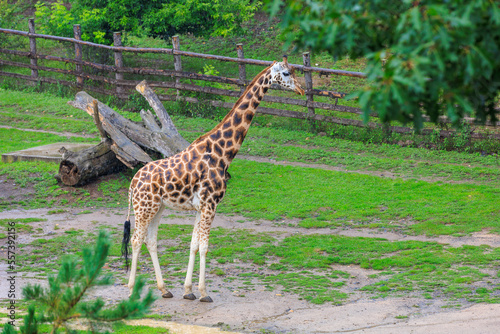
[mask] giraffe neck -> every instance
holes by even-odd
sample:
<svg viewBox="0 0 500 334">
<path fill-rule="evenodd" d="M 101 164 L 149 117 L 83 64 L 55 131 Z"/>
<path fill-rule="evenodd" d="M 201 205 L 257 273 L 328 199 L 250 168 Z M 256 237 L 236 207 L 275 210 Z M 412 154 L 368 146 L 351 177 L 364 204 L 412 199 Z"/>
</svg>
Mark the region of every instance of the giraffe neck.
<svg viewBox="0 0 500 334">
<path fill-rule="evenodd" d="M 218 125 L 209 132 L 198 139 L 193 144 L 200 143 L 207 139 L 211 144 L 211 151 L 222 157 L 227 168 L 230 163 L 238 152 L 249 129 L 257 108 L 271 85 L 271 73 L 270 66 L 258 74 L 247 87 L 232 109 Z"/>
</svg>

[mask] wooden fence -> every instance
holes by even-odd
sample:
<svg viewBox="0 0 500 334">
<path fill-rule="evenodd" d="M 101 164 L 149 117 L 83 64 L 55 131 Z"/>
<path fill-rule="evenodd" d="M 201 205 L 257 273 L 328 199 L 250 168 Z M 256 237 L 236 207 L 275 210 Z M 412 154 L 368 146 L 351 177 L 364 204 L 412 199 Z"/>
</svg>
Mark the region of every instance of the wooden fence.
<svg viewBox="0 0 500 334">
<path fill-rule="evenodd" d="M 121 34 L 117 32 L 113 33 L 114 46 L 102 45 L 81 40 L 81 30 L 79 25 L 74 25 L 74 38 L 70 38 L 39 34 L 35 33 L 35 19 L 29 19 L 29 32 L 0 28 L 0 33 L 22 36 L 29 38 L 30 51 L 23 51 L 0 48 L 0 54 L 14 55 L 28 58 L 30 62 L 26 63 L 0 59 L 0 65 L 32 69 L 30 75 L 0 71 L 0 76 L 11 77 L 36 82 L 67 85 L 108 95 L 113 95 L 126 100 L 135 86 L 147 76 L 157 76 L 170 78 L 170 81 L 147 81 L 151 87 L 176 89 L 177 95 L 158 94 L 161 100 L 168 101 L 183 99 L 189 102 L 197 103 L 199 99 L 179 96 L 180 90 L 235 97 L 239 97 L 243 88 L 248 82 L 245 65 L 269 66 L 273 62 L 245 58 L 242 44 L 236 44 L 237 58 L 216 55 L 202 54 L 180 50 L 179 36 L 173 36 L 173 48 L 139 48 L 122 46 Z M 259 106 L 257 112 L 265 114 L 364 127 L 366 126 L 374 128 L 381 127 L 380 123 L 370 122 L 366 124 L 360 120 L 330 116 L 317 113 L 316 109 L 362 115 L 361 109 L 337 104 L 346 94 L 313 88 L 312 72 L 321 75 L 334 75 L 364 78 L 364 73 L 313 67 L 311 65 L 310 53 L 305 52 L 303 56 L 303 65 L 291 64 L 295 69 L 304 73 L 306 99 L 300 99 L 268 95 L 264 96 L 264 101 L 303 107 L 305 112 L 286 110 Z M 182 70 L 182 57 L 190 57 L 236 63 L 238 67 L 239 78 L 233 78 L 188 72 Z M 163 54 L 174 55 L 174 70 L 148 68 L 124 67 L 124 53 L 148 54 Z M 61 57 L 37 53 L 37 38 L 72 43 L 74 47 L 74 58 Z M 83 60 L 82 45 L 107 50 L 114 53 L 114 66 Z M 182 83 L 180 79 L 190 79 L 234 85 L 240 90 L 233 90 Z M 61 62 L 67 64 L 74 64 L 74 69 L 65 69 L 42 66 L 38 65 L 38 60 L 45 60 Z M 55 72 L 76 77 L 74 81 L 63 80 L 40 75 L 39 71 Z M 400 133 L 412 133 L 413 129 L 408 127 L 390 126 L 387 130 Z M 83 70 L 88 68 L 108 73 L 114 73 L 114 77 L 88 73 Z M 233 103 L 218 101 L 210 101 L 211 105 L 232 108 Z M 124 80 L 124 74 L 141 75 L 141 80 Z M 330 97 L 332 102 L 328 103 L 315 101 L 313 96 Z M 99 88 L 88 81 L 104 83 L 108 86 Z M 441 131 L 441 136 L 446 137 L 451 135 L 452 131 Z M 481 138 L 482 134 L 472 133 L 472 137 Z M 443 116 L 441 123 L 450 123 Z M 474 119 L 466 118 L 466 122 L 473 123 Z M 282 89 L 277 86 L 271 89 Z M 423 132 L 433 131 L 428 129 Z"/>
</svg>

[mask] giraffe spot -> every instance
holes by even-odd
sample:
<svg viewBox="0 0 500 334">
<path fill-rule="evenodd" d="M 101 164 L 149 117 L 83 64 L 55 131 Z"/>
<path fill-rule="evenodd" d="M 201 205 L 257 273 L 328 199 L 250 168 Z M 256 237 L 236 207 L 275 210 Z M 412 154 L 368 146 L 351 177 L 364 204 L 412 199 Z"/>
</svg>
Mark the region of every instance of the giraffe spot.
<svg viewBox="0 0 500 334">
<path fill-rule="evenodd" d="M 226 121 L 228 122 L 223 123 L 223 129 L 227 129 L 228 128 L 232 126 L 230 125 L 232 125 L 230 120 Z"/>
<path fill-rule="evenodd" d="M 157 195 L 153 197 L 153 202 L 156 203 L 160 203 L 161 201 L 161 197 Z"/>
<path fill-rule="evenodd" d="M 253 100 L 251 102 L 253 108 L 256 109 L 259 105 L 259 101 Z"/>
<path fill-rule="evenodd" d="M 213 200 L 215 203 L 219 203 L 222 199 L 224 196 L 224 192 L 218 192 L 220 193 L 215 193 L 213 196 Z"/>
<path fill-rule="evenodd" d="M 226 151 L 226 157 L 230 160 L 231 160 L 235 157 L 238 152 L 237 150 L 234 149 Z"/>
<path fill-rule="evenodd" d="M 254 116 L 254 113 L 252 112 L 248 112 L 245 114 L 245 118 L 248 123 L 250 123 L 252 120 Z"/>
<path fill-rule="evenodd" d="M 149 163 L 151 164 L 148 164 L 148 169 L 150 172 L 154 169 L 155 165 L 153 163 Z"/>
<path fill-rule="evenodd" d="M 197 183 L 193 188 L 193 192 L 196 193 L 198 191 L 199 187 L 199 186 Z"/>
<path fill-rule="evenodd" d="M 176 191 L 174 192 L 170 195 L 170 196 L 174 198 L 175 198 L 179 197 L 180 193 Z"/>
<path fill-rule="evenodd" d="M 180 177 L 178 178 L 182 177 L 183 173 L 183 170 L 182 165 L 179 165 L 178 167 L 174 169 L 175 172 L 177 177 Z"/>
<path fill-rule="evenodd" d="M 172 176 L 172 172 L 171 170 L 167 170 L 167 172 L 165 174 L 165 179 L 167 182 L 171 180 Z"/>
<path fill-rule="evenodd" d="M 246 98 L 250 100 L 251 98 L 252 100 L 253 94 L 250 92 L 248 92 L 246 96 Z"/>
<path fill-rule="evenodd" d="M 241 127 L 235 131 L 235 138 L 236 142 L 242 142 L 244 140 L 245 134 L 245 128 Z"/>
<path fill-rule="evenodd" d="M 211 153 L 212 151 L 212 143 L 207 141 L 206 146 L 205 152 L 207 153 Z"/>
<path fill-rule="evenodd" d="M 151 188 L 150 190 L 150 186 L 149 184 L 145 184 L 140 190 L 145 193 L 146 193 L 150 192 Z"/>
<path fill-rule="evenodd" d="M 154 194 L 158 193 L 159 191 L 159 187 L 157 183 L 152 183 L 152 190 Z"/>
<path fill-rule="evenodd" d="M 220 139 L 221 137 L 221 132 L 219 129 L 217 132 L 211 135 L 210 136 L 211 139 L 216 140 Z"/>
<path fill-rule="evenodd" d="M 141 180 L 143 182 L 149 182 L 151 178 L 151 175 L 146 173 L 142 173 L 140 181 Z"/>
<path fill-rule="evenodd" d="M 257 91 L 258 87 L 259 86 L 254 86 L 252 89 L 253 92 L 255 93 Z"/>
<path fill-rule="evenodd" d="M 263 90 L 264 94 L 267 93 L 268 89 L 268 87 L 263 87 Z"/>
<path fill-rule="evenodd" d="M 211 180 L 215 180 L 216 176 L 216 175 L 215 171 L 211 170 L 210 173 L 210 178 Z"/>
<path fill-rule="evenodd" d="M 185 203 L 186 199 L 184 198 L 180 198 L 179 201 L 180 205 L 181 204 Z"/>
<path fill-rule="evenodd" d="M 258 94 L 256 95 L 259 102 L 262 100 L 263 96 L 264 95 Z"/>
<path fill-rule="evenodd" d="M 233 130 L 231 129 L 224 131 L 223 136 L 224 134 L 224 138 L 228 138 L 226 139 L 232 138 L 233 134 Z"/>
<path fill-rule="evenodd" d="M 205 197 L 206 200 L 206 196 L 207 196 L 214 191 L 213 190 L 213 189 L 210 182 L 209 181 L 205 181 L 203 184 L 203 186 L 205 189 L 203 193 L 204 193 Z"/>
<path fill-rule="evenodd" d="M 269 79 L 266 77 L 264 81 L 264 85 L 267 85 L 269 83 Z"/>
<path fill-rule="evenodd" d="M 176 183 L 175 185 L 175 189 L 178 191 L 182 190 L 184 185 L 181 183 Z"/>
<path fill-rule="evenodd" d="M 184 179 L 184 183 L 185 185 L 189 185 L 191 180 L 191 176 L 190 174 L 186 174 L 185 178 Z"/>
<path fill-rule="evenodd" d="M 209 163 L 207 164 L 211 167 L 214 167 L 216 165 L 217 161 L 215 158 L 210 155 L 206 155 L 204 159 Z"/>
<path fill-rule="evenodd" d="M 220 146 L 223 148 L 224 147 L 226 142 L 224 141 L 226 140 L 221 139 L 219 142 Z"/>
<path fill-rule="evenodd" d="M 224 171 L 226 170 L 226 166 L 223 160 L 221 159 L 219 162 L 218 168 L 223 170 Z"/>
<path fill-rule="evenodd" d="M 189 155 L 187 152 L 182 155 L 182 159 L 184 162 L 188 162 L 189 160 Z"/>
<path fill-rule="evenodd" d="M 234 122 L 233 123 L 234 127 L 238 126 L 241 122 L 242 120 L 241 116 L 236 113 L 233 118 Z"/>
<path fill-rule="evenodd" d="M 182 194 L 189 198 L 189 196 L 190 198 L 192 194 L 190 189 L 191 188 L 187 187 L 182 191 Z"/>
<path fill-rule="evenodd" d="M 238 108 L 241 110 L 245 110 L 248 109 L 249 103 L 247 102 L 243 102 L 245 103 L 240 104 Z M 235 125 L 237 125 L 236 123 Z"/>
<path fill-rule="evenodd" d="M 197 154 L 195 150 L 193 150 L 192 153 L 192 157 L 191 162 L 195 161 L 197 160 L 199 156 Z"/>
<path fill-rule="evenodd" d="M 187 166 L 187 170 L 190 171 L 192 171 L 193 167 L 192 163 L 190 162 L 188 162 Z"/>
<path fill-rule="evenodd" d="M 222 183 L 220 178 L 215 178 L 213 179 L 214 183 L 214 189 L 219 190 L 222 188 Z"/>
<path fill-rule="evenodd" d="M 222 156 L 222 151 L 221 147 L 217 144 L 214 144 L 214 149 L 215 153 L 219 156 Z"/>
<path fill-rule="evenodd" d="M 168 190 L 169 192 L 173 190 L 174 190 L 174 186 L 170 183 L 169 183 L 166 188 L 167 188 L 167 192 Z"/>
<path fill-rule="evenodd" d="M 264 78 L 265 77 L 261 76 L 258 81 L 258 82 L 261 86 L 264 80 Z"/>
<path fill-rule="evenodd" d="M 233 146 L 233 142 L 234 141 L 228 140 L 226 144 L 226 148 L 229 148 Z"/>
</svg>

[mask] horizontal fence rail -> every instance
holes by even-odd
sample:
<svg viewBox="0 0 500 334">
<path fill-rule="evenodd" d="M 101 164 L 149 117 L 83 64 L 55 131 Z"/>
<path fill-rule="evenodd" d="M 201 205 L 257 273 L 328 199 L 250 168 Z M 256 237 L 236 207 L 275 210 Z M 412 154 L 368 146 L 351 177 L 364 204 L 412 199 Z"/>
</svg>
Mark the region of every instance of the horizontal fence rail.
<svg viewBox="0 0 500 334">
<path fill-rule="evenodd" d="M 0 54 L 11 55 L 30 59 L 29 63 L 9 60 L 0 58 L 0 66 L 31 69 L 31 75 L 8 72 L 0 70 L 0 76 L 10 77 L 30 81 L 71 86 L 108 95 L 112 95 L 126 100 L 137 84 L 145 78 L 138 80 L 125 79 L 124 75 L 156 76 L 170 78 L 171 81 L 148 80 L 148 84 L 152 87 L 177 90 L 177 95 L 159 94 L 160 99 L 166 101 L 184 100 L 191 103 L 201 102 L 197 98 L 180 96 L 180 91 L 189 91 L 238 98 L 247 83 L 245 65 L 269 66 L 274 62 L 245 58 L 242 44 L 236 44 L 237 57 L 231 57 L 198 53 L 180 50 L 178 36 L 173 37 L 173 48 L 139 48 L 122 46 L 121 33 L 113 33 L 114 47 L 81 40 L 81 32 L 79 24 L 74 26 L 74 38 L 62 37 L 35 33 L 35 19 L 29 19 L 29 32 L 0 28 L 0 34 L 24 36 L 29 39 L 30 51 L 23 51 L 0 48 Z M 294 68 L 304 73 L 306 99 L 300 99 L 268 95 L 264 97 L 263 101 L 304 107 L 304 112 L 258 106 L 257 112 L 271 115 L 357 126 L 361 127 L 380 128 L 382 124 L 373 122 L 364 123 L 359 120 L 317 114 L 316 109 L 362 115 L 362 111 L 358 108 L 338 104 L 339 99 L 346 97 L 344 93 L 313 88 L 312 73 L 360 78 L 366 78 L 365 73 L 314 67 L 311 66 L 310 54 L 306 52 L 303 56 L 303 65 L 289 64 Z M 182 70 L 182 57 L 190 57 L 236 63 L 238 67 L 238 78 L 187 72 Z M 123 53 L 148 54 L 167 54 L 173 56 L 174 70 L 140 67 L 124 67 Z M 43 39 L 71 43 L 75 49 L 73 58 L 45 55 L 37 51 L 36 39 Z M 82 53 L 82 46 L 106 50 L 114 54 L 114 65 L 110 65 L 83 60 Z M 181 82 L 181 79 L 196 80 L 239 86 L 239 91 Z M 54 61 L 72 65 L 74 69 L 64 69 L 38 65 L 38 60 Z M 40 72 L 58 73 L 75 77 L 74 82 L 40 75 Z M 399 133 L 413 133 L 413 128 L 394 126 L 390 126 L 383 129 Z M 232 108 L 233 103 L 218 101 L 207 101 L 213 106 Z M 332 103 L 314 101 L 314 96 L 329 97 Z M 440 135 L 448 138 L 454 132 L 441 130 Z M 474 132 L 470 135 L 474 138 L 483 138 L 482 134 Z M 440 117 L 440 123 L 450 123 L 446 117 Z M 465 118 L 464 122 L 475 123 L 473 118 Z M 271 89 L 284 90 L 276 84 Z M 500 135 L 489 135 L 500 140 Z M 98 74 L 94 72 L 104 72 L 109 76 Z M 101 87 L 96 87 L 95 82 L 101 83 Z M 90 69 L 93 73 L 87 73 L 84 69 Z M 428 129 L 422 132 L 426 133 L 434 130 Z M 424 121 L 430 121 L 425 116 Z M 373 118 L 378 114 L 371 114 Z"/>
</svg>

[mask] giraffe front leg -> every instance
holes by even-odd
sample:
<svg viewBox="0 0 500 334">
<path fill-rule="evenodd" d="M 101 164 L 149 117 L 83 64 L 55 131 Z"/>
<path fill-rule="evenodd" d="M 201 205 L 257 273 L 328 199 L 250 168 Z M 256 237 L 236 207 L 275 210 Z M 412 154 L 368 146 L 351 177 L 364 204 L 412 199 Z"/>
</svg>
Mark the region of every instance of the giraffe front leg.
<svg viewBox="0 0 500 334">
<path fill-rule="evenodd" d="M 198 252 L 199 248 L 198 230 L 199 226 L 200 215 L 198 212 L 196 219 L 195 225 L 194 225 L 191 243 L 190 248 L 190 254 L 186 277 L 184 286 L 185 290 L 183 297 L 185 299 L 191 300 L 195 300 L 196 296 L 192 292 L 192 277 L 193 273 L 196 254 Z"/>
<path fill-rule="evenodd" d="M 213 302 L 210 296 L 208 296 L 206 289 L 205 281 L 206 263 L 206 256 L 208 251 L 209 237 L 212 222 L 215 215 L 215 208 L 211 210 L 207 208 L 201 215 L 200 224 L 198 233 L 199 237 L 200 249 L 200 266 L 199 289 L 201 294 L 200 301 L 203 302 Z"/>
<path fill-rule="evenodd" d="M 213 302 L 213 301 L 206 291 L 205 279 L 206 259 L 206 255 L 208 251 L 208 239 L 207 242 L 200 245 L 200 269 L 199 288 L 201 295 L 200 301 L 203 302 Z"/>
</svg>

